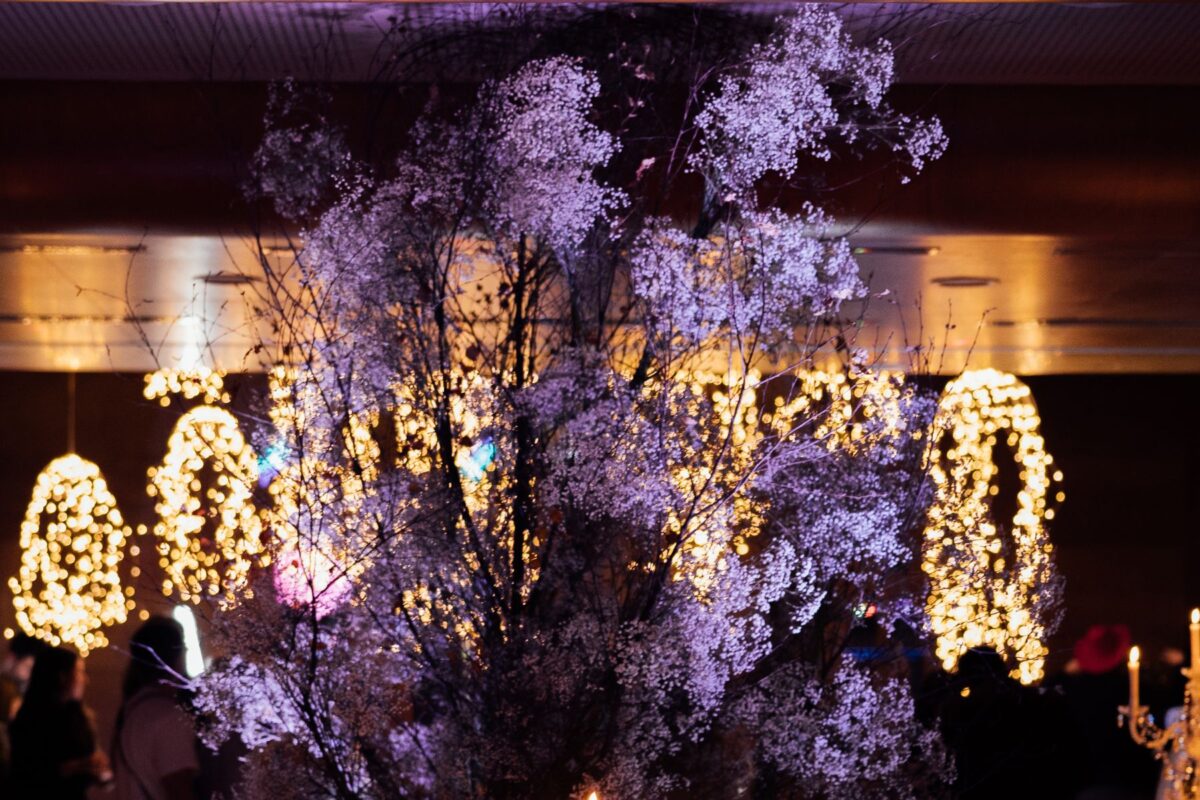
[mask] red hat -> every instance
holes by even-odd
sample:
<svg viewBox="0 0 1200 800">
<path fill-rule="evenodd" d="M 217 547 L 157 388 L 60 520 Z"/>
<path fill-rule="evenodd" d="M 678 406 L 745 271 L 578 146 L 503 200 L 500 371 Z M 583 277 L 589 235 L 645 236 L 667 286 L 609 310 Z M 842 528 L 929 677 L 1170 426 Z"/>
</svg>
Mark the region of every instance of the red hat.
<svg viewBox="0 0 1200 800">
<path fill-rule="evenodd" d="M 1126 625 L 1093 625 L 1082 638 L 1075 643 L 1073 655 L 1081 670 L 1086 673 L 1099 674 L 1107 672 L 1124 662 L 1131 645 L 1131 633 Z"/>
</svg>

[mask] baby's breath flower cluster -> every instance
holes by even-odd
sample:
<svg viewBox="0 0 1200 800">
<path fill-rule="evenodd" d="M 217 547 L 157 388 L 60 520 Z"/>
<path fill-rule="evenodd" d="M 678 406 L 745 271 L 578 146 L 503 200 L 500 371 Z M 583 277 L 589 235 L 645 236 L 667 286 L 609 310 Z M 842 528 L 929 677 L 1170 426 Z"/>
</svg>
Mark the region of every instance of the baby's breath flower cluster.
<svg viewBox="0 0 1200 800">
<path fill-rule="evenodd" d="M 722 191 L 738 195 L 751 190 L 757 180 L 770 173 L 792 178 L 803 163 L 801 156 L 829 161 L 838 139 L 851 142 L 881 132 L 900 132 L 903 151 L 916 171 L 939 156 L 947 143 L 936 120 L 923 121 L 890 111 L 883 98 L 892 81 L 893 55 L 887 42 L 856 47 L 837 16 L 815 6 L 803 6 L 766 42 L 754 48 L 747 59 L 720 79 L 720 94 L 698 115 L 697 122 L 706 138 L 706 147 L 694 156 L 694 164 L 710 175 Z"/>
<path fill-rule="evenodd" d="M 250 791 L 286 785 L 289 797 L 732 797 L 763 779 L 794 797 L 929 796 L 948 776 L 936 734 L 919 721 L 899 676 L 829 657 L 826 619 L 847 620 L 862 600 L 920 606 L 887 578 L 916 563 L 920 532 L 910 526 L 929 497 L 921 456 L 936 400 L 898 376 L 873 374 L 858 362 L 843 376 L 807 380 L 816 352 L 866 292 L 849 246 L 815 196 L 786 208 L 757 201 L 760 181 L 798 178 L 821 159 L 876 146 L 911 167 L 937 156 L 944 142 L 930 128 L 886 108 L 891 50 L 850 42 L 834 12 L 813 7 L 784 18 L 762 44 L 728 42 L 726 60 L 684 86 L 659 85 L 633 46 L 622 56 L 539 43 L 538 56 L 480 85 L 471 100 L 434 94 L 385 167 L 338 158 L 333 196 L 299 218 L 305 232 L 286 274 L 269 273 L 265 301 L 278 358 L 259 448 L 280 455 L 263 534 L 275 573 L 253 571 L 215 628 L 229 659 L 200 682 L 198 700 L 214 742 L 238 733 L 247 744 Z M 313 135 L 268 135 L 258 164 L 273 165 Z M 661 199 L 696 190 L 691 220 Z M 287 173 L 258 187 L 272 197 L 292 183 Z M 311 206 L 305 181 L 296 202 L 275 202 L 280 211 Z M 784 345 L 801 351 L 796 365 L 775 362 Z"/>
<path fill-rule="evenodd" d="M 564 56 L 530 63 L 491 89 L 485 106 L 492 128 L 490 190 L 494 193 L 495 217 L 509 236 L 533 235 L 542 238 L 559 253 L 565 255 L 578 248 L 599 219 L 606 217 L 621 200 L 621 192 L 596 180 L 596 170 L 609 162 L 618 148 L 613 135 L 597 127 L 588 117 L 600 91 L 597 77 Z"/>
</svg>

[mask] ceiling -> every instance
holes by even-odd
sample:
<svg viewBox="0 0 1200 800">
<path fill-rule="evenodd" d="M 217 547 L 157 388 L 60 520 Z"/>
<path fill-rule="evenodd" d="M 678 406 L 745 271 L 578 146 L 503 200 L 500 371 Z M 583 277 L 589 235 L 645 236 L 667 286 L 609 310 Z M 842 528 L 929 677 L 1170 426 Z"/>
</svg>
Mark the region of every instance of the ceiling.
<svg viewBox="0 0 1200 800">
<path fill-rule="evenodd" d="M 941 5 L 933 7 L 865 4 L 841 8 L 859 35 L 886 35 L 898 44 L 902 102 L 942 116 L 952 145 L 945 159 L 902 190 L 862 184 L 837 201 L 844 218 L 862 223 L 853 233 L 861 264 L 881 296 L 871 303 L 860 342 L 875 347 L 885 362 L 905 366 L 909 344 L 932 345 L 930 368 L 949 374 L 968 364 L 1035 374 L 1111 372 L 1200 372 L 1200 78 L 1200 6 L 1179 4 Z M 435 61 L 438 75 L 473 80 L 471 61 L 434 47 L 423 66 L 412 47 L 418 28 L 451 31 L 488 12 L 485 7 L 314 3 L 140 4 L 0 3 L 0 340 L 0 370 L 139 371 L 202 356 L 230 370 L 259 369 L 248 299 L 258 287 L 226 278 L 257 271 L 227 147 L 253 147 L 262 110 L 262 80 L 289 75 L 360 82 L 337 91 L 354 98 L 378 77 L 426 80 Z M 380 42 L 404 41 L 405 68 L 381 56 Z M 746 8 L 759 15 L 779 8 L 759 5 Z"/>
<path fill-rule="evenodd" d="M 0 4 L 0 80 L 270 80 L 290 76 L 300 79 L 346 81 L 427 79 L 435 67 L 440 78 L 472 80 L 481 77 L 472 54 L 480 45 L 512 46 L 494 39 L 454 48 L 465 28 L 485 20 L 500 30 L 531 26 L 515 5 L 467 3 L 179 2 L 23 2 Z M 932 5 L 872 2 L 836 4 L 853 29 L 862 36 L 886 35 L 897 47 L 900 79 L 914 83 L 1129 85 L 1200 83 L 1200 7 L 1186 3 L 944 3 Z M 723 8 L 759 16 L 777 15 L 788 3 L 728 4 Z M 560 16 L 581 16 L 597 5 L 560 5 L 554 11 Z"/>
</svg>

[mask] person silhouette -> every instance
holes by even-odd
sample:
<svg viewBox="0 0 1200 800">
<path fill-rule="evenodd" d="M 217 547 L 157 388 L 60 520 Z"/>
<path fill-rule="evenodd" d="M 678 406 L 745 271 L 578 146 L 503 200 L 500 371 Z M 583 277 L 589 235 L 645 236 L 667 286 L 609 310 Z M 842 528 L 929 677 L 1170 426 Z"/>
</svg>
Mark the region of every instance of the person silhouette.
<svg viewBox="0 0 1200 800">
<path fill-rule="evenodd" d="M 196 795 L 195 785 L 199 770 L 195 731 L 191 718 L 181 707 L 180 688 L 184 680 L 185 641 L 182 626 L 173 619 L 156 615 L 146 621 L 132 637 L 130 659 L 122 690 L 123 702 L 115 724 L 112 749 L 119 800 L 192 800 Z"/>
<path fill-rule="evenodd" d="M 85 800 L 88 786 L 110 782 L 112 775 L 105 754 L 97 748 L 92 715 L 82 702 L 87 683 L 84 661 L 75 653 L 59 647 L 47 647 L 37 655 L 23 701 L 11 727 L 13 767 L 10 795 L 16 800 Z"/>
</svg>

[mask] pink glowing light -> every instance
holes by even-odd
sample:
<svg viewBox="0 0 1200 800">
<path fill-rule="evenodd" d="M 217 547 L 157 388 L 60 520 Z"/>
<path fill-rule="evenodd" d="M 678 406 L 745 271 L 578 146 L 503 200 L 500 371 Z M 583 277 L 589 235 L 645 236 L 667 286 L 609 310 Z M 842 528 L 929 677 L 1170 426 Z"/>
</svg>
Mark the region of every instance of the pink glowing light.
<svg viewBox="0 0 1200 800">
<path fill-rule="evenodd" d="M 274 581 L 276 593 L 280 601 L 297 609 L 315 605 L 315 614 L 318 619 L 325 617 L 343 605 L 351 594 L 352 586 L 343 567 L 316 546 L 292 547 L 280 553 L 274 564 Z"/>
</svg>

